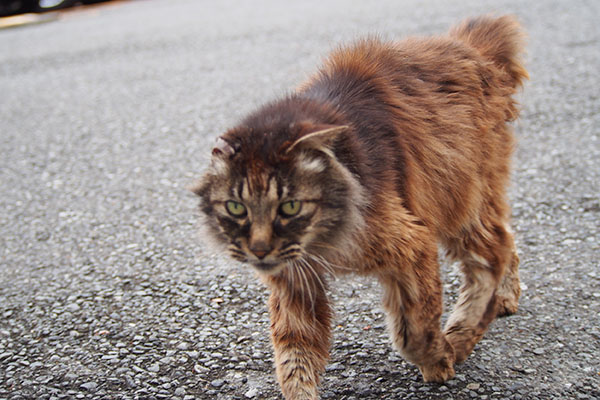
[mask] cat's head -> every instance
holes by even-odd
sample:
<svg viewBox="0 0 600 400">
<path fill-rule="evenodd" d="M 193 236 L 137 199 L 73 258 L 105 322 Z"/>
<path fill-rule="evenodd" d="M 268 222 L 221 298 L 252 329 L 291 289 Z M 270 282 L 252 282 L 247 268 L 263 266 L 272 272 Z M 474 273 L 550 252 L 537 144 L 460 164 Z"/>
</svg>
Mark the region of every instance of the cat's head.
<svg viewBox="0 0 600 400">
<path fill-rule="evenodd" d="M 295 260 L 319 258 L 334 251 L 345 251 L 351 241 L 352 234 L 363 223 L 359 209 L 362 203 L 361 187 L 356 178 L 339 160 L 334 150 L 335 144 L 341 142 L 348 127 L 304 122 L 263 130 L 242 126 L 228 132 L 220 138 L 212 152 L 211 165 L 195 191 L 201 198 L 201 205 L 209 235 L 227 248 L 233 258 L 250 264 L 264 274 L 276 274 Z"/>
</svg>

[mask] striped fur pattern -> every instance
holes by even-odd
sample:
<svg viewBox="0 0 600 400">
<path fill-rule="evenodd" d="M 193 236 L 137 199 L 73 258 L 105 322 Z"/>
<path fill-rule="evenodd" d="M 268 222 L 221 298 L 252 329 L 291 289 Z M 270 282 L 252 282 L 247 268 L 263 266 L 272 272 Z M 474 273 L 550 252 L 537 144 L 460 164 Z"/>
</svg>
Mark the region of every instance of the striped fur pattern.
<svg viewBox="0 0 600 400">
<path fill-rule="evenodd" d="M 418 366 L 425 381 L 442 382 L 454 376 L 454 363 L 464 361 L 495 317 L 517 311 L 519 294 L 518 259 L 509 225 L 510 210 L 505 196 L 514 139 L 509 123 L 518 117 L 518 108 L 512 96 L 528 75 L 520 61 L 523 33 L 512 16 L 472 18 L 452 29 L 448 35 L 386 42 L 371 38 L 334 51 L 319 71 L 293 94 L 263 106 L 221 137 L 213 152 L 211 166 L 194 191 L 201 197 L 201 206 L 210 235 L 231 253 L 232 258 L 252 265 L 270 289 L 271 336 L 275 352 L 276 371 L 283 394 L 289 400 L 318 399 L 318 384 L 328 358 L 332 313 L 326 293 L 330 276 L 348 273 L 376 276 L 384 289 L 383 303 L 393 344 L 409 360 Z M 442 291 L 437 262 L 437 249 L 442 244 L 450 258 L 461 262 L 464 277 L 458 300 L 445 328 L 441 330 Z"/>
</svg>

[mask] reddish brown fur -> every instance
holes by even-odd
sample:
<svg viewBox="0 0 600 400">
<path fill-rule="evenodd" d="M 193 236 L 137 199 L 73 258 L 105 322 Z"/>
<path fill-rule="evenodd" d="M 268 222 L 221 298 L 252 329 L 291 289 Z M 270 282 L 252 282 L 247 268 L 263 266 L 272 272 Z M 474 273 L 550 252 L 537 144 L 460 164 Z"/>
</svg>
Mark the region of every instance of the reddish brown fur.
<svg viewBox="0 0 600 400">
<path fill-rule="evenodd" d="M 519 115 L 512 96 L 528 75 L 519 60 L 523 38 L 519 26 L 512 17 L 484 17 L 467 21 L 444 36 L 387 43 L 371 38 L 333 52 L 322 69 L 292 96 L 265 106 L 222 137 L 236 150 L 228 160 L 231 176 L 248 177 L 253 191 L 268 192 L 268 178 L 293 170 L 295 160 L 302 155 L 328 154 L 327 165 L 342 174 L 330 184 L 330 190 L 339 193 L 350 218 L 336 226 L 345 238 L 311 243 L 312 249 L 321 248 L 322 261 L 309 259 L 302 274 L 291 267 L 263 277 L 272 291 L 269 303 L 278 378 L 286 399 L 316 399 L 319 376 L 324 370 L 329 348 L 331 312 L 326 293 L 325 275 L 331 270 L 377 276 L 384 289 L 384 304 L 394 345 L 409 360 L 418 365 L 426 381 L 443 381 L 454 376 L 453 363 L 465 360 L 496 315 L 515 313 L 519 298 L 518 259 L 508 224 L 510 212 L 506 197 L 510 158 L 515 143 L 509 123 Z M 450 257 L 461 261 L 464 279 L 457 305 L 443 333 L 440 329 L 442 291 L 437 262 L 437 243 L 444 245 Z M 224 178 L 208 174 L 198 192 L 205 199 L 203 209 L 211 215 L 210 188 Z M 302 141 L 306 136 L 333 126 L 346 126 L 330 135 Z"/>
</svg>

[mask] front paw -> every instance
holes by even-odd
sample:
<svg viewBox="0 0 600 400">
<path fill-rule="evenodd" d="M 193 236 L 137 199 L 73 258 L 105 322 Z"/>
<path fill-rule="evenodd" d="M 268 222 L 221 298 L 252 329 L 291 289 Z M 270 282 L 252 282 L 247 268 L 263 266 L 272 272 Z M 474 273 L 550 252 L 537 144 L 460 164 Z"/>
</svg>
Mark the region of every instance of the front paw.
<svg viewBox="0 0 600 400">
<path fill-rule="evenodd" d="M 445 357 L 436 363 L 431 365 L 423 365 L 419 366 L 422 375 L 425 382 L 436 382 L 441 383 L 453 378 L 455 374 L 453 366 L 453 360 L 449 357 Z"/>
<path fill-rule="evenodd" d="M 292 385 L 285 385 L 288 387 L 283 387 L 283 393 L 286 400 L 319 400 L 319 397 L 317 389 L 301 383 Z"/>
</svg>

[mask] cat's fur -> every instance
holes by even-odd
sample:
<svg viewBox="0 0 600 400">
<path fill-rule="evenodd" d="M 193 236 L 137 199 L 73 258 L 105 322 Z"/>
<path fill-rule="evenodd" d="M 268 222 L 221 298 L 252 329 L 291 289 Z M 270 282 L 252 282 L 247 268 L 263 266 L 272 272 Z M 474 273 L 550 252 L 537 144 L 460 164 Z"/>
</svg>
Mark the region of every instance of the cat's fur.
<svg viewBox="0 0 600 400">
<path fill-rule="evenodd" d="M 385 290 L 383 302 L 393 343 L 404 356 L 419 367 L 425 381 L 445 381 L 454 375 L 453 363 L 464 361 L 496 315 L 515 313 L 519 298 L 518 258 L 508 225 L 510 212 L 506 197 L 513 138 L 508 122 L 517 118 L 518 110 L 512 96 L 528 75 L 520 62 L 523 34 L 514 18 L 482 17 L 466 21 L 442 37 L 412 38 L 392 43 L 370 38 L 337 50 L 326 61 L 324 67 L 294 94 L 264 106 L 223 135 L 213 151 L 212 164 L 195 191 L 201 196 L 201 207 L 212 236 L 228 247 L 234 258 L 254 265 L 271 291 L 269 306 L 277 375 L 286 399 L 316 399 L 319 379 L 325 367 L 331 335 L 331 311 L 326 291 L 328 275 L 350 272 L 376 276 Z M 460 260 L 464 277 L 457 303 L 443 332 L 440 328 L 442 292 L 437 259 L 437 244 L 443 245 L 451 259 Z"/>
</svg>

